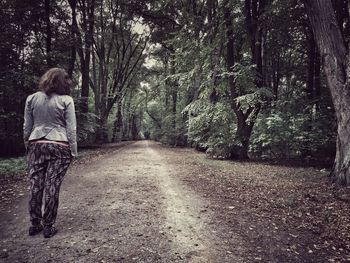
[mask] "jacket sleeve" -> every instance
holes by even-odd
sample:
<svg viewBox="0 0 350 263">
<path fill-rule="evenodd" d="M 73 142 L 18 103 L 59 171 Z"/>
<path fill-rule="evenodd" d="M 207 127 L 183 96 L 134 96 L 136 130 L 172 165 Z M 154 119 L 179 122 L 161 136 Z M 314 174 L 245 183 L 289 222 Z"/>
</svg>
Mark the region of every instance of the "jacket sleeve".
<svg viewBox="0 0 350 263">
<path fill-rule="evenodd" d="M 24 112 L 24 117 L 23 132 L 23 136 L 25 147 L 27 148 L 29 138 L 33 128 L 33 112 L 31 106 L 31 96 L 28 96 L 26 100 Z"/>
<path fill-rule="evenodd" d="M 76 121 L 75 108 L 73 98 L 69 97 L 66 107 L 65 115 L 66 127 L 67 136 L 71 151 L 72 155 L 72 156 L 77 157 L 77 144 L 76 125 L 77 127 Z"/>
</svg>

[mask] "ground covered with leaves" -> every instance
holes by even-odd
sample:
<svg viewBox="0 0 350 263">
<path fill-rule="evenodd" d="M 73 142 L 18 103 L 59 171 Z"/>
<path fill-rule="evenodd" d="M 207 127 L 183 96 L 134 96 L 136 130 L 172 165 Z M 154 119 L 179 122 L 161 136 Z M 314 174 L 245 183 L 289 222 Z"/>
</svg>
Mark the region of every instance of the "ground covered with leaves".
<svg viewBox="0 0 350 263">
<path fill-rule="evenodd" d="M 56 248 L 50 252 L 41 250 L 42 255 L 34 260 L 55 259 L 50 254 L 59 255 L 62 260 L 68 256 L 96 262 L 110 262 L 99 260 L 113 259 L 116 252 L 121 260 L 115 262 L 168 262 L 164 259 L 173 259 L 178 262 L 350 262 L 350 188 L 339 188 L 332 184 L 327 177 L 328 171 L 320 168 L 291 167 L 248 162 L 221 161 L 208 158 L 205 154 L 186 148 L 171 148 L 153 143 L 148 144 L 138 143 L 134 146 L 129 143 L 123 143 L 95 147 L 83 151 L 73 165 L 64 192 L 63 201 L 80 200 L 85 212 L 91 211 L 90 217 L 94 218 L 102 203 L 113 200 L 112 204 L 105 204 L 113 210 L 118 205 L 117 222 L 101 222 L 101 229 L 95 221 L 91 223 L 87 222 L 66 205 L 61 208 L 61 232 L 56 239 L 48 241 L 8 235 L 1 244 L 0 261 L 15 258 L 14 254 L 40 248 L 43 244 Z M 11 232 L 24 234 L 26 223 L 21 218 L 26 211 L 23 202 L 18 200 L 28 193 L 28 181 L 23 172 L 11 174 L 2 174 L 0 178 L 0 209 L 6 213 L 5 219 L 12 224 L 19 224 L 21 229 L 11 226 Z M 65 224 L 71 219 L 62 215 L 67 214 L 80 220 L 77 229 L 82 226 L 90 230 L 82 230 L 87 237 L 93 236 L 97 240 L 92 248 L 86 248 L 85 240 L 73 241 L 76 252 L 68 254 L 63 249 L 65 243 L 82 235 L 71 235 L 72 227 Z M 171 250 L 167 242 L 181 244 L 183 240 L 196 243 L 194 248 L 185 255 L 175 249 Z M 81 192 L 81 201 L 76 195 L 76 188 L 91 189 L 97 197 L 85 199 L 86 191 Z M 110 248 L 103 247 L 112 232 L 117 234 L 109 241 Z M 214 261 L 204 259 L 209 258 L 210 253 L 215 254 Z M 104 210 L 106 219 L 111 215 L 108 210 Z M 150 261 L 149 251 L 152 251 L 154 261 Z M 142 249 L 130 250 L 139 247 L 148 249 L 146 254 Z M 149 225 L 143 230 L 145 217 Z M 118 243 L 119 247 L 116 251 L 112 243 Z M 169 223 L 176 232 L 169 231 Z M 115 179 L 115 190 L 110 184 Z M 112 163 L 118 168 L 105 166 Z M 137 235 L 132 233 L 138 225 Z M 122 152 L 115 151 L 125 146 Z M 154 156 L 158 156 L 156 161 L 152 160 Z M 140 246 L 141 237 L 145 239 Z M 201 244 L 196 241 L 203 241 L 203 249 Z M 140 208 L 143 214 L 138 214 Z M 22 248 L 16 247 L 20 243 Z M 107 224 L 110 228 L 105 230 Z"/>
<path fill-rule="evenodd" d="M 215 216 L 213 223 L 226 226 L 222 234 L 230 243 L 230 235 L 239 234 L 245 242 L 247 262 L 350 262 L 350 188 L 341 188 L 336 186 L 329 181 L 327 170 L 313 168 L 281 166 L 248 162 L 238 162 L 214 160 L 191 149 L 173 149 L 173 153 L 167 157 L 189 172 L 182 173 L 182 180 L 211 201 Z M 231 228 L 231 233 L 226 231 Z M 165 156 L 168 151 L 164 151 Z"/>
</svg>

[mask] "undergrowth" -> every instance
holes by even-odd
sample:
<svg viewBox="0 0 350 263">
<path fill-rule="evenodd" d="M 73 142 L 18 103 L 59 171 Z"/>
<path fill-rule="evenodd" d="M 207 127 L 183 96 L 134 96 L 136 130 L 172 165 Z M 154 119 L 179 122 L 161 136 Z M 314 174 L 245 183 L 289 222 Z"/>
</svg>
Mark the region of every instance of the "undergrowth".
<svg viewBox="0 0 350 263">
<path fill-rule="evenodd" d="M 24 174 L 25 171 L 26 161 L 25 157 L 19 157 L 15 158 L 1 158 L 0 161 L 0 177 L 11 176 L 15 176 Z"/>
</svg>

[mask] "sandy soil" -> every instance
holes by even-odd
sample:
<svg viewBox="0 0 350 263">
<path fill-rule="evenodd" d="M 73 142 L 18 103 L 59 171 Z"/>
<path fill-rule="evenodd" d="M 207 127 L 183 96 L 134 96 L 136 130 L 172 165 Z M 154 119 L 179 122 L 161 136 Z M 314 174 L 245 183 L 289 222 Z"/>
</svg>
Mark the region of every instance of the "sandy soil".
<svg viewBox="0 0 350 263">
<path fill-rule="evenodd" d="M 320 186 L 327 193 L 333 191 L 327 184 L 319 170 L 312 169 L 280 167 L 262 164 L 242 163 L 210 160 L 203 154 L 190 149 L 169 148 L 150 141 L 141 141 L 119 148 L 110 148 L 102 153 L 90 158 L 84 158 L 71 167 L 62 186 L 59 212 L 56 225 L 59 231 L 52 239 L 45 239 L 40 235 L 33 237 L 27 236 L 28 227 L 27 198 L 19 196 L 1 209 L 0 216 L 0 262 L 205 262 L 223 263 L 228 262 L 346 262 L 350 261 L 350 246 L 342 243 L 348 241 L 348 236 L 340 237 L 341 231 L 335 233 L 339 236 L 337 240 L 330 238 L 333 228 L 324 229 L 319 234 L 311 226 L 313 217 L 321 220 L 324 214 L 318 215 L 315 209 L 321 202 L 322 208 L 328 213 L 341 208 L 343 219 L 343 230 L 349 228 L 349 205 L 346 201 L 340 203 L 338 208 L 335 200 L 326 195 L 327 201 L 323 202 L 322 195 L 317 194 Z M 328 212 L 328 201 L 334 210 Z M 331 227 L 336 223 L 327 221 Z"/>
</svg>

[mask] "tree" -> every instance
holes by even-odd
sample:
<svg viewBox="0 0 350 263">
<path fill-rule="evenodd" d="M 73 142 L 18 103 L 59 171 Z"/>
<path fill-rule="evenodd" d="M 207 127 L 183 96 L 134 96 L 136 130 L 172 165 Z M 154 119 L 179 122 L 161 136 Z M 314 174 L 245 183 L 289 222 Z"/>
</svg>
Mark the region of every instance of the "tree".
<svg viewBox="0 0 350 263">
<path fill-rule="evenodd" d="M 340 29 L 337 22 L 331 0 L 305 0 L 305 5 L 307 10 L 314 34 L 317 43 L 320 51 L 329 89 L 330 89 L 337 119 L 337 145 L 336 155 L 333 168 L 330 176 L 338 183 L 346 185 L 350 185 L 350 55 L 349 48 L 347 48 Z"/>
<path fill-rule="evenodd" d="M 132 81 L 136 76 L 143 61 L 143 53 L 147 44 L 147 36 L 141 35 L 134 31 L 134 27 L 138 23 L 137 16 L 134 15 L 133 10 L 124 5 L 122 1 L 101 0 L 98 7 L 98 11 L 96 15 L 96 22 L 95 26 L 96 30 L 93 40 L 93 68 L 92 77 L 90 83 L 94 92 L 95 102 L 96 126 L 96 142 L 108 142 L 108 129 L 107 124 L 108 118 L 114 106 L 116 106 L 116 115 L 114 125 L 112 140 L 117 141 L 122 140 L 123 122 L 122 110 L 123 100 L 131 85 Z"/>
<path fill-rule="evenodd" d="M 74 0 L 68 0 L 72 11 L 72 36 L 75 41 L 76 48 L 80 61 L 80 67 L 82 83 L 81 86 L 80 111 L 82 114 L 80 117 L 83 123 L 86 119 L 86 115 L 88 112 L 89 83 L 90 77 L 90 71 L 91 49 L 93 42 L 94 31 L 95 15 L 95 0 L 84 0 L 80 1 Z M 76 11 L 77 7 L 80 12 L 80 16 L 81 21 L 80 28 L 77 20 L 77 16 Z M 69 70 L 70 73 L 74 66 L 75 58 L 72 57 Z M 72 56 L 75 56 L 75 48 L 72 51 Z"/>
<path fill-rule="evenodd" d="M 24 148 L 22 137 L 23 109 L 26 96 L 36 91 L 38 79 L 49 67 L 53 66 L 66 67 L 66 55 L 68 54 L 67 33 L 64 29 L 67 18 L 67 7 L 64 2 L 51 0 L 52 1 L 6 0 L 0 2 L 0 28 L 2 33 L 0 39 L 1 44 L 0 53 L 0 140 L 2 146 L 0 150 L 0 155 L 9 155 L 22 153 Z"/>
<path fill-rule="evenodd" d="M 48 67 L 57 66 L 67 68 L 71 76 L 77 76 L 80 84 L 73 89 L 72 95 L 78 100 L 79 132 L 80 143 L 89 135 L 84 144 L 94 141 L 105 142 L 112 136 L 112 140 L 138 138 L 143 132 L 153 139 L 175 145 L 190 145 L 218 158 L 247 158 L 248 154 L 255 157 L 316 159 L 321 155 L 320 161 L 333 160 L 335 153 L 336 122 L 330 91 L 326 88 L 324 74 L 320 67 L 320 59 L 325 56 L 317 46 L 317 35 L 313 32 L 302 1 L 296 0 L 204 0 L 175 1 L 171 0 L 137 1 L 117 0 L 63 0 L 3 0 L 0 4 L 1 47 L 0 84 L 0 118 L 1 124 L 0 139 L 3 146 L 0 151 L 21 151 L 21 124 L 23 105 L 26 96 L 35 91 L 38 79 Z M 347 0 L 331 0 L 336 20 L 347 50 L 349 42 L 350 22 Z M 346 133 L 340 130 L 339 145 L 344 144 L 342 134 Z M 338 116 L 339 124 L 343 121 L 343 116 Z"/>
<path fill-rule="evenodd" d="M 254 125 L 261 106 L 258 93 L 260 91 L 255 91 L 256 95 L 254 101 L 252 101 L 248 107 L 242 107 L 242 106 L 238 97 L 247 95 L 240 92 L 235 80 L 234 68 L 238 51 L 235 52 L 235 36 L 233 28 L 233 19 L 232 15 L 233 9 L 228 3 L 224 3 L 224 19 L 226 27 L 226 35 L 227 39 L 226 50 L 226 59 L 227 69 L 230 74 L 228 78 L 229 90 L 229 95 L 231 102 L 231 106 L 236 116 L 237 124 L 236 133 L 234 139 L 238 141 L 237 146 L 239 147 L 233 147 L 232 151 L 231 158 L 248 159 L 249 142 Z M 262 17 L 265 11 L 265 0 L 245 0 L 244 6 L 245 14 L 245 22 L 247 30 L 248 43 L 250 47 L 251 61 L 255 68 L 254 82 L 257 89 L 261 89 L 264 83 L 263 64 L 263 47 L 264 41 L 262 21 Z"/>
</svg>

